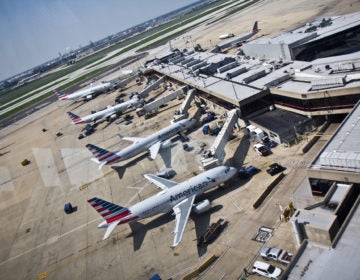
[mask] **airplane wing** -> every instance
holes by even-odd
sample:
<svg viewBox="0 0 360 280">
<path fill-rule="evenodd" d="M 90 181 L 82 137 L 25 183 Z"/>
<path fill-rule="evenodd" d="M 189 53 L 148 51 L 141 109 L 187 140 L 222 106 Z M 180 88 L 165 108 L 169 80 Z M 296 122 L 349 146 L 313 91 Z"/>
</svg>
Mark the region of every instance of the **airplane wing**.
<svg viewBox="0 0 360 280">
<path fill-rule="evenodd" d="M 111 113 L 108 113 L 104 115 L 97 120 L 97 122 L 100 122 L 104 120 L 108 117 L 109 117 L 115 113 L 113 112 L 109 112 Z"/>
<path fill-rule="evenodd" d="M 134 143 L 136 143 L 143 139 L 144 138 L 138 137 L 129 137 L 123 136 L 119 134 L 117 135 L 122 139 L 133 142 Z"/>
<path fill-rule="evenodd" d="M 188 220 L 191 210 L 193 204 L 195 199 L 195 195 L 192 196 L 187 198 L 183 200 L 172 208 L 176 216 L 175 219 L 174 242 L 172 246 L 173 248 L 177 246 L 180 242 L 182 238 L 184 230 Z"/>
<path fill-rule="evenodd" d="M 144 177 L 150 181 L 150 182 L 155 184 L 158 187 L 164 190 L 165 190 L 179 184 L 173 181 L 162 178 L 155 175 L 149 174 L 145 174 Z"/>
<path fill-rule="evenodd" d="M 155 159 L 157 155 L 158 154 L 161 147 L 161 142 L 159 141 L 160 142 L 156 142 L 155 144 L 151 146 L 149 150 L 150 150 L 150 157 L 151 159 Z"/>
</svg>

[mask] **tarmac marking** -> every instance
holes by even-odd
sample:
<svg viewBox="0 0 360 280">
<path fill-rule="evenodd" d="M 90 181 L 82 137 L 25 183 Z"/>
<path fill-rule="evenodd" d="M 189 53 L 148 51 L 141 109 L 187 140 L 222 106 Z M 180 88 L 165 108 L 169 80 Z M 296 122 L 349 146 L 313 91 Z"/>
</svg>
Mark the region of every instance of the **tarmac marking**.
<svg viewBox="0 0 360 280">
<path fill-rule="evenodd" d="M 46 272 L 43 272 L 47 275 L 50 273 L 54 272 L 71 264 L 76 262 L 89 255 L 94 253 L 99 250 L 104 248 L 110 245 L 113 245 L 113 242 L 107 242 L 107 243 L 83 254 L 73 258 L 74 259 L 69 260 L 61 265 L 58 266 Z M 59 262 L 63 260 L 68 257 L 66 257 L 58 261 Z M 91 246 L 91 245 L 86 248 L 82 249 L 82 250 L 86 249 Z M 102 241 L 101 239 L 100 241 Z"/>
<path fill-rule="evenodd" d="M 68 258 L 73 256 L 75 254 L 73 253 L 69 254 L 69 255 L 64 257 L 60 259 L 58 259 L 60 260 L 56 262 L 60 262 Z"/>
<path fill-rule="evenodd" d="M 47 277 L 47 272 L 43 272 L 39 274 L 36 279 L 39 280 L 43 279 Z"/>
<path fill-rule="evenodd" d="M 230 196 L 229 198 L 233 204 L 239 211 L 243 211 L 244 209 L 240 206 L 239 206 L 235 200 Z"/>
<path fill-rule="evenodd" d="M 10 258 L 0 263 L 0 267 L 1 266 L 9 262 L 27 254 L 30 253 L 35 250 L 45 246 L 48 245 L 49 245 L 49 240 L 53 240 L 55 239 L 57 240 L 67 235 L 84 227 L 89 225 L 94 222 L 99 220 L 103 218 L 99 217 L 85 224 L 79 226 L 69 231 L 58 236 L 55 236 L 50 238 L 46 241 L 24 252 Z M 52 241 L 51 243 L 53 243 Z"/>
</svg>

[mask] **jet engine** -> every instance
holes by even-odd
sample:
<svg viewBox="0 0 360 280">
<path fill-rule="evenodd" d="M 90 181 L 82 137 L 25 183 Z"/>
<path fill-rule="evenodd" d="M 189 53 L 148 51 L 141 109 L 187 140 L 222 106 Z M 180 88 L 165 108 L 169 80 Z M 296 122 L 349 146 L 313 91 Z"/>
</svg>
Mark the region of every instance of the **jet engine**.
<svg viewBox="0 0 360 280">
<path fill-rule="evenodd" d="M 198 203 L 193 206 L 193 210 L 196 214 L 200 214 L 205 212 L 209 210 L 211 208 L 211 204 L 209 200 L 207 199 L 204 200 Z"/>
<path fill-rule="evenodd" d="M 91 94 L 86 96 L 86 100 L 91 100 L 93 96 Z"/>
<path fill-rule="evenodd" d="M 167 140 L 161 144 L 161 148 L 163 149 L 170 148 L 172 144 L 171 140 Z"/>
<path fill-rule="evenodd" d="M 116 119 L 117 118 L 117 114 L 113 114 L 111 115 L 110 115 L 109 119 L 112 120 Z"/>
</svg>

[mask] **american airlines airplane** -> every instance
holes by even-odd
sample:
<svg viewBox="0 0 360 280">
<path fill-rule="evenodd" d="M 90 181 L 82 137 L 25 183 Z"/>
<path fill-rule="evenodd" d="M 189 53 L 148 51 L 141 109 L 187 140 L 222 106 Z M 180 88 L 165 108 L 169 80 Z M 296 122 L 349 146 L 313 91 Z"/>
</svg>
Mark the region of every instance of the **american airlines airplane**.
<svg viewBox="0 0 360 280">
<path fill-rule="evenodd" d="M 86 146 L 92 153 L 96 157 L 91 159 L 99 164 L 99 170 L 106 164 L 107 165 L 111 164 L 131 158 L 147 150 L 151 151 L 150 152 L 150 158 L 154 160 L 161 149 L 169 148 L 173 142 L 169 139 L 178 133 L 188 129 L 194 125 L 196 121 L 195 119 L 185 119 L 170 125 L 155 133 L 144 138 L 138 137 L 123 137 L 119 135 L 122 139 L 134 142 L 133 144 L 119 151 L 115 152 L 111 152 L 91 144 L 87 144 Z"/>
<path fill-rule="evenodd" d="M 183 182 L 179 183 L 149 174 L 144 175 L 147 179 L 163 190 L 159 193 L 140 202 L 128 208 L 117 205 L 95 197 L 87 200 L 105 220 L 97 226 L 100 228 L 107 228 L 103 240 L 107 239 L 118 224 L 122 224 L 143 219 L 161 213 L 166 213 L 173 210 L 175 217 L 174 239 L 172 247 L 176 247 L 180 242 L 192 208 L 196 196 L 208 190 L 217 186 L 233 177 L 237 171 L 234 167 L 220 166 L 204 172 Z M 210 203 L 208 200 L 206 200 L 209 205 Z"/>
<path fill-rule="evenodd" d="M 258 22 L 256 20 L 253 26 L 252 31 L 244 34 L 237 37 L 232 41 L 232 45 L 234 45 L 245 42 L 245 41 L 253 36 L 257 33 L 259 32 L 258 26 Z"/>
<path fill-rule="evenodd" d="M 109 82 L 104 82 L 99 85 L 94 86 L 91 84 L 89 88 L 83 89 L 80 90 L 68 95 L 60 91 L 56 90 L 54 90 L 55 94 L 58 96 L 59 100 L 76 100 L 83 99 L 88 100 L 92 99 L 95 95 L 105 91 L 109 89 L 113 86 L 113 83 Z"/>
<path fill-rule="evenodd" d="M 87 123 L 93 122 L 97 123 L 103 121 L 103 120 L 107 120 L 111 121 L 118 117 L 119 114 L 124 111 L 128 108 L 133 107 L 135 107 L 144 103 L 144 100 L 139 98 L 138 96 L 134 96 L 133 98 L 128 101 L 118 104 L 114 106 L 109 106 L 105 109 L 86 116 L 84 117 L 77 116 L 77 115 L 71 112 L 67 112 L 67 113 L 71 119 L 74 124 Z"/>
</svg>

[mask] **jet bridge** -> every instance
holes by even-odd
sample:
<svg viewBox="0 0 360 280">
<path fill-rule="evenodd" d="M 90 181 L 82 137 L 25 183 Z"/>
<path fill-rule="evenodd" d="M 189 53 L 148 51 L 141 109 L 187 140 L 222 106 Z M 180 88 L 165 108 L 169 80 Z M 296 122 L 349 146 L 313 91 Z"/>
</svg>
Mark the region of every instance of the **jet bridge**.
<svg viewBox="0 0 360 280">
<path fill-rule="evenodd" d="M 123 88 L 121 87 L 125 86 L 134 79 L 138 77 L 140 72 L 136 71 L 132 73 L 110 81 L 111 82 L 113 83 L 115 88 Z"/>
<path fill-rule="evenodd" d="M 147 86 L 143 91 L 139 93 L 139 97 L 141 98 L 145 98 L 148 97 L 149 93 L 154 89 L 159 86 L 159 85 L 165 81 L 165 76 L 164 76 L 160 78 L 150 85 Z"/>
<path fill-rule="evenodd" d="M 225 151 L 225 147 L 229 137 L 232 133 L 234 126 L 237 125 L 237 121 L 240 114 L 239 109 L 233 109 L 227 113 L 226 120 L 221 130 L 215 140 L 212 146 L 209 150 L 205 150 L 201 155 L 201 168 L 204 170 L 208 170 L 214 167 L 221 165 L 226 155 Z"/>
<path fill-rule="evenodd" d="M 188 110 L 190 106 L 191 102 L 194 98 L 196 91 L 196 89 L 191 89 L 188 93 L 184 101 L 181 105 L 180 109 L 176 111 L 172 121 L 170 122 L 174 123 L 180 120 L 185 119 L 188 115 Z"/>
<path fill-rule="evenodd" d="M 143 107 L 136 110 L 136 114 L 139 116 L 141 116 L 149 112 L 158 110 L 159 107 L 163 105 L 176 98 L 181 98 L 184 94 L 185 96 L 188 86 L 184 86 L 178 90 L 168 94 L 158 99 L 143 106 Z"/>
</svg>

